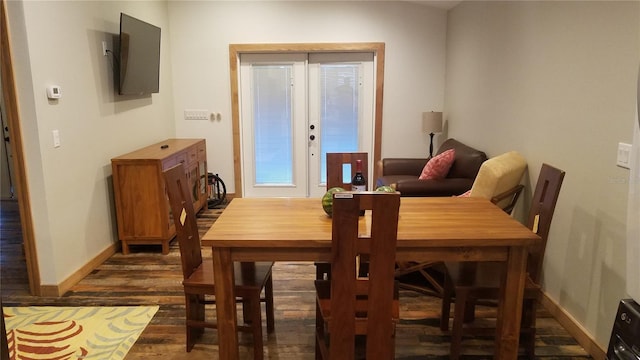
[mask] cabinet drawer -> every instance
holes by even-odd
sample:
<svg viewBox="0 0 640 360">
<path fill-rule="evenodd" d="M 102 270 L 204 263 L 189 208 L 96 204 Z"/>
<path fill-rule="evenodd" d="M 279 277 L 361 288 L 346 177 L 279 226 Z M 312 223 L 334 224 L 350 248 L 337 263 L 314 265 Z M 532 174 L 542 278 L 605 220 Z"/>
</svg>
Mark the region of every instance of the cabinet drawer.
<svg viewBox="0 0 640 360">
<path fill-rule="evenodd" d="M 177 161 L 177 163 L 182 163 L 185 167 L 187 164 L 187 152 L 185 151 L 183 152 L 181 152 L 175 155 L 175 157 Z"/>
<path fill-rule="evenodd" d="M 188 164 L 192 164 L 198 161 L 198 150 L 197 146 L 192 146 L 187 150 Z"/>
<path fill-rule="evenodd" d="M 206 160 L 206 143 L 203 141 L 197 144 L 197 156 L 198 160 Z"/>
<path fill-rule="evenodd" d="M 177 165 L 177 158 L 174 156 L 172 156 L 162 161 L 162 170 L 165 170 Z"/>
</svg>

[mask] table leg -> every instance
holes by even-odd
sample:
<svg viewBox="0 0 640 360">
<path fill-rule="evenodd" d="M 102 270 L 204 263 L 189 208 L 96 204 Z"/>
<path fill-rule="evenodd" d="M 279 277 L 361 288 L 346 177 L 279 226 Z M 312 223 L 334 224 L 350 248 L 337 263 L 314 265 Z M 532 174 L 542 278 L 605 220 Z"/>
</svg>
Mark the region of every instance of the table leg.
<svg viewBox="0 0 640 360">
<path fill-rule="evenodd" d="M 528 252 L 525 247 L 512 247 L 509 251 L 507 262 L 507 269 L 503 284 L 499 301 L 497 320 L 497 327 L 495 357 L 497 359 L 517 359 L 519 342 L 519 338 L 522 315 L 522 306 L 525 282 L 526 280 L 526 265 Z"/>
<path fill-rule="evenodd" d="M 237 320 L 235 296 L 234 271 L 233 263 L 231 257 L 230 249 L 226 248 L 219 248 L 213 247 L 213 258 L 214 278 L 216 290 L 216 295 L 217 327 L 219 343 L 219 358 L 227 360 L 239 359 L 237 325 Z"/>
</svg>

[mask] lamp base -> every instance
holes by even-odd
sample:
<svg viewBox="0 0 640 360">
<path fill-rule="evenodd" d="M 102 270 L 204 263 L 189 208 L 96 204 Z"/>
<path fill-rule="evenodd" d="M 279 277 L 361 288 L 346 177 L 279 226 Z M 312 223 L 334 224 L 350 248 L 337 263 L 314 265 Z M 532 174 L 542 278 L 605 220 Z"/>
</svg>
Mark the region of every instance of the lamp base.
<svg viewBox="0 0 640 360">
<path fill-rule="evenodd" d="M 433 143 L 434 133 L 430 133 L 430 139 L 429 154 L 429 158 L 430 160 L 433 156 Z"/>
</svg>

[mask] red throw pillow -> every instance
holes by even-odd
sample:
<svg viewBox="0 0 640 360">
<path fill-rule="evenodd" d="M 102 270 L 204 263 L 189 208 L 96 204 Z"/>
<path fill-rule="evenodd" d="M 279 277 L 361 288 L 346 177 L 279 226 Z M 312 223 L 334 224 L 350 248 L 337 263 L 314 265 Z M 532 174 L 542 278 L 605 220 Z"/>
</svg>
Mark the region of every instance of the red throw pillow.
<svg viewBox="0 0 640 360">
<path fill-rule="evenodd" d="M 452 164 L 455 159 L 455 149 L 449 149 L 438 155 L 430 159 L 427 163 L 423 169 L 421 174 L 419 178 L 420 180 L 433 179 L 442 179 L 446 177 Z"/>
</svg>

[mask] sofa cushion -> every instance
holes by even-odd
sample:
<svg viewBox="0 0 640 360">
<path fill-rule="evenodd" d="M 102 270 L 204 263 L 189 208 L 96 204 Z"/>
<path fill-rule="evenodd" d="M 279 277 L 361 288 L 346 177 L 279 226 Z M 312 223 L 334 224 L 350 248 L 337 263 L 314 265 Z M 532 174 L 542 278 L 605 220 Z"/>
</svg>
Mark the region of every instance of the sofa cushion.
<svg viewBox="0 0 640 360">
<path fill-rule="evenodd" d="M 466 178 L 474 180 L 482 164 L 487 158 L 486 154 L 483 152 L 466 145 L 452 138 L 445 141 L 438 149 L 438 154 L 442 153 L 450 149 L 455 149 L 457 156 L 448 173 L 446 178 Z"/>
<path fill-rule="evenodd" d="M 383 176 L 379 178 L 378 179 L 376 183 L 376 188 L 382 186 L 391 186 L 395 188 L 396 184 L 403 181 L 410 180 L 417 180 L 416 176 L 412 175 L 389 175 L 387 176 Z"/>
<path fill-rule="evenodd" d="M 445 151 L 430 159 L 427 163 L 423 169 L 419 178 L 420 180 L 437 179 L 442 179 L 446 177 L 455 159 L 455 149 L 450 149 Z"/>
<path fill-rule="evenodd" d="M 480 197 L 490 199 L 495 196 L 513 188 L 519 184 L 527 167 L 526 159 L 522 155 L 515 151 L 510 151 L 487 160 L 481 166 L 477 176 L 470 191 L 470 197 Z M 497 204 L 502 208 L 512 200 L 508 198 Z"/>
<path fill-rule="evenodd" d="M 420 175 L 422 170 L 428 161 L 426 158 L 387 158 L 380 160 L 379 172 L 382 176 L 397 175 L 403 175 L 412 176 L 416 179 Z"/>
<path fill-rule="evenodd" d="M 465 178 L 448 178 L 437 180 L 420 180 L 415 178 L 412 180 L 399 180 L 395 186 L 396 190 L 400 192 L 402 197 L 427 196 L 452 196 L 459 195 L 471 188 L 473 181 Z"/>
</svg>

